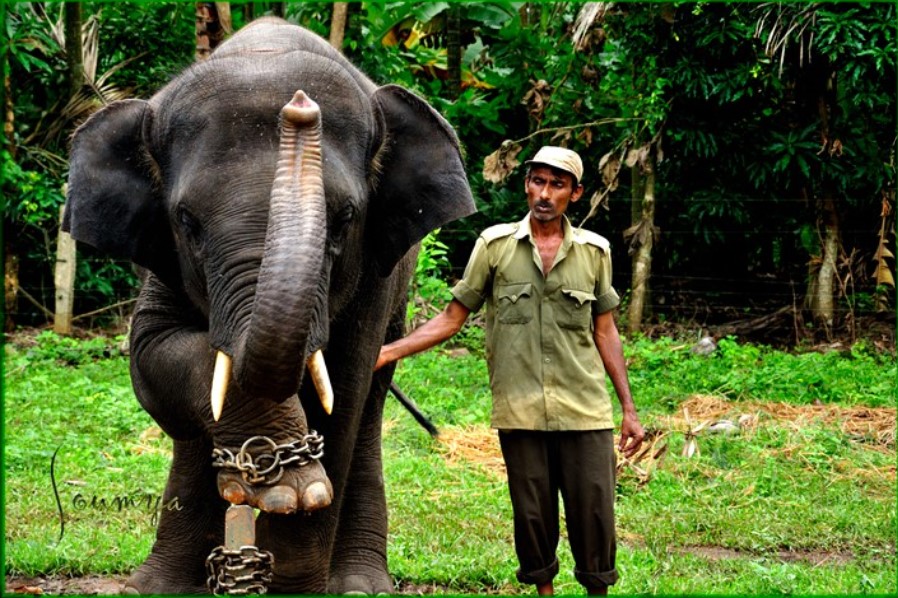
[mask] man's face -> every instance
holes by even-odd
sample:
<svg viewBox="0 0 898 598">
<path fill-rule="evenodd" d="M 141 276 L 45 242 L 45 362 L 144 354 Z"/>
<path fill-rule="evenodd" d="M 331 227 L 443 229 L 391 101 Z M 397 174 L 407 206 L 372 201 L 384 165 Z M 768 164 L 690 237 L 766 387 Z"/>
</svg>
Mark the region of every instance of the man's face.
<svg viewBox="0 0 898 598">
<path fill-rule="evenodd" d="M 576 202 L 583 193 L 583 186 L 578 184 L 576 188 L 573 188 L 573 176 L 562 171 L 545 166 L 534 165 L 525 181 L 525 188 L 528 204 L 532 217 L 541 222 L 549 222 L 560 219 L 567 209 L 569 202 Z"/>
</svg>

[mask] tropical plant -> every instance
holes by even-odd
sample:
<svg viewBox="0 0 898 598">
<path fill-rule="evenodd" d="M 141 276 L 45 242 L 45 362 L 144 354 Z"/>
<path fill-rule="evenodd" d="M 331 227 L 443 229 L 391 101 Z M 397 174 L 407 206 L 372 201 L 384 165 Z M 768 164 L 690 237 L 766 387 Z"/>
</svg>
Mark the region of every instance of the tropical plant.
<svg viewBox="0 0 898 598">
<path fill-rule="evenodd" d="M 36 324 L 45 321 L 48 305 L 52 303 L 55 248 L 67 166 L 67 143 L 72 130 L 101 105 L 136 94 L 147 95 L 192 58 L 193 38 L 192 7 L 181 3 L 141 5 L 96 2 L 88 3 L 19 3 L 4 5 L 6 34 L 3 49 L 8 79 L 3 168 L 4 247 L 8 273 L 18 261 L 21 281 L 7 279 L 7 299 L 20 295 L 43 310 L 29 317 L 13 303 L 7 303 L 6 314 L 15 313 L 20 324 Z M 76 306 L 84 312 L 133 295 L 137 280 L 130 266 L 120 264 L 83 249 L 76 280 Z M 65 34 L 72 31 L 81 31 L 77 38 Z M 80 46 L 80 61 L 72 58 Z"/>
</svg>

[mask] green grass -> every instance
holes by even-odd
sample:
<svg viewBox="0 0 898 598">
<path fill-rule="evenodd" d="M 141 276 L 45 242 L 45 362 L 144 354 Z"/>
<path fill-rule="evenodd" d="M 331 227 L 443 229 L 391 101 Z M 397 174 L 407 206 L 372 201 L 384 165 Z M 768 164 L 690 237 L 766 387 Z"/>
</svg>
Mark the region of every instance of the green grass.
<svg viewBox="0 0 898 598">
<path fill-rule="evenodd" d="M 6 345 L 4 391 L 5 520 L 7 568 L 29 573 L 56 571 L 75 574 L 125 571 L 143 559 L 152 545 L 155 500 L 164 487 L 170 453 L 169 441 L 158 436 L 142 439 L 140 435 L 156 426 L 136 402 L 130 385 L 127 359 L 119 353 L 115 342 L 97 339 L 83 344 L 84 350 L 79 352 L 70 339 L 58 339 L 46 334 L 36 347 L 23 351 Z M 56 490 L 65 516 L 65 530 L 60 541 L 60 518 L 49 469 L 55 451 Z"/>
<path fill-rule="evenodd" d="M 625 344 L 634 396 L 644 425 L 667 433 L 668 449 L 648 483 L 641 486 L 633 470 L 624 470 L 618 481 L 619 581 L 615 593 L 816 594 L 895 594 L 895 447 L 845 433 L 834 419 L 809 415 L 793 421 L 777 418 L 756 406 L 777 402 L 807 406 L 860 407 L 895 406 L 895 357 L 873 353 L 860 344 L 848 352 L 792 354 L 726 341 L 708 358 L 690 353 L 687 342 L 637 339 Z M 5 347 L 5 435 L 6 565 L 9 573 L 125 574 L 141 562 L 152 545 L 154 515 L 144 495 L 159 496 L 166 478 L 169 444 L 132 397 L 126 361 L 113 342 L 70 343 L 47 335 L 34 348 Z M 447 444 L 431 438 L 394 399 L 387 398 L 383 455 L 390 519 L 389 567 L 397 581 L 438 592 L 531 594 L 532 589 L 516 583 L 510 507 L 503 477 L 480 462 L 447 458 Z M 403 361 L 397 371 L 397 382 L 450 438 L 468 431 L 487 435 L 490 406 L 486 367 L 476 351 L 460 355 L 438 349 Z M 732 435 L 698 434 L 699 455 L 683 457 L 684 429 L 675 424 L 685 402 L 697 394 L 728 399 L 729 419 L 750 413 L 756 423 Z M 581 593 L 571 573 L 572 560 L 564 538 L 558 552 L 562 570 L 555 582 L 558 592 Z M 55 472 L 66 521 L 63 539 L 49 474 L 50 459 L 58 447 Z M 115 498 L 134 497 L 144 502 L 118 510 Z M 106 506 L 89 503 L 95 497 L 107 500 Z"/>
</svg>

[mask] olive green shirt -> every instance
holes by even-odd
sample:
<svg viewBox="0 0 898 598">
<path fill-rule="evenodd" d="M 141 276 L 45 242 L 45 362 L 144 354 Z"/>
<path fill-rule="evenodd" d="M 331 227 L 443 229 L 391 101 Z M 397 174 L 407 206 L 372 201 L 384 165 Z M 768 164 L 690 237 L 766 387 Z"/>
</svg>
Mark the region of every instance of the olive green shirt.
<svg viewBox="0 0 898 598">
<path fill-rule="evenodd" d="M 551 431 L 613 429 L 611 400 L 605 381 L 605 369 L 594 340 L 594 317 L 618 306 L 619 297 L 611 285 L 612 273 L 609 242 L 593 232 L 573 228 L 566 217 L 563 222 L 564 236 L 548 278 L 543 275 L 540 255 L 532 238 L 529 213 L 521 222 L 492 226 L 479 235 L 462 279 L 452 289 L 453 296 L 473 312 L 486 303 L 486 351 L 493 399 L 492 424 L 493 428 Z"/>
</svg>

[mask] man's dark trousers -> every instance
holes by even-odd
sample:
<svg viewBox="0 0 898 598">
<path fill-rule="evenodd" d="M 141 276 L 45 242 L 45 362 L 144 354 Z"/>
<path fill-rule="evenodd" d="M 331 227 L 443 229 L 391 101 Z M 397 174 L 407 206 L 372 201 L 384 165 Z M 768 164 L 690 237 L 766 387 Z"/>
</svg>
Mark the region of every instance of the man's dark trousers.
<svg viewBox="0 0 898 598">
<path fill-rule="evenodd" d="M 540 431 L 514 430 L 499 432 L 499 438 L 508 474 L 509 488 L 514 514 L 515 547 L 520 565 L 517 576 L 520 583 L 541 584 L 553 580 L 559 569 L 556 553 L 559 537 L 559 490 L 563 498 L 569 539 L 575 562 L 575 578 L 586 587 L 610 586 L 619 578 L 615 568 L 616 540 L 614 522 L 615 462 L 612 430 L 544 432 Z"/>
</svg>

